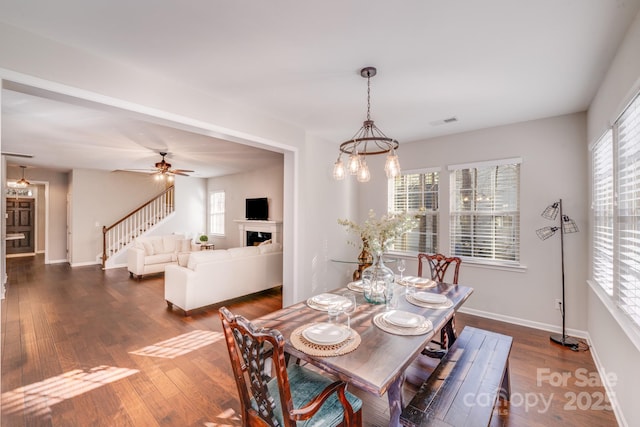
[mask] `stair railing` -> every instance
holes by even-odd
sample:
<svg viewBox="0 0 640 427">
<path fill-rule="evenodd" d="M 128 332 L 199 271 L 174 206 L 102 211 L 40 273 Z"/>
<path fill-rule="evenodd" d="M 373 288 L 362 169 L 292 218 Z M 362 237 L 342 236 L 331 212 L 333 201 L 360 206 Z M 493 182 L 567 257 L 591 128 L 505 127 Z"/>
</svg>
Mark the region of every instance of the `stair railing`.
<svg viewBox="0 0 640 427">
<path fill-rule="evenodd" d="M 105 269 L 106 262 L 109 257 L 114 255 L 131 243 L 136 238 L 140 236 L 175 210 L 174 201 L 174 186 L 172 185 L 149 201 L 130 212 L 110 226 L 103 226 L 103 240 L 102 269 Z"/>
</svg>

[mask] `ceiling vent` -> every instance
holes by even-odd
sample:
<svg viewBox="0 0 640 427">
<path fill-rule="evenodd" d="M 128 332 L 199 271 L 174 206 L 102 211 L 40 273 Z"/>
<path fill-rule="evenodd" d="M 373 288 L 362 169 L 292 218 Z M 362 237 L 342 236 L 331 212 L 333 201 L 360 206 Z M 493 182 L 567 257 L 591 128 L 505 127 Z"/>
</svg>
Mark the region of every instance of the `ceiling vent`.
<svg viewBox="0 0 640 427">
<path fill-rule="evenodd" d="M 458 121 L 457 117 L 454 116 L 440 120 L 430 122 L 430 125 L 435 126 L 454 123 Z"/>
</svg>

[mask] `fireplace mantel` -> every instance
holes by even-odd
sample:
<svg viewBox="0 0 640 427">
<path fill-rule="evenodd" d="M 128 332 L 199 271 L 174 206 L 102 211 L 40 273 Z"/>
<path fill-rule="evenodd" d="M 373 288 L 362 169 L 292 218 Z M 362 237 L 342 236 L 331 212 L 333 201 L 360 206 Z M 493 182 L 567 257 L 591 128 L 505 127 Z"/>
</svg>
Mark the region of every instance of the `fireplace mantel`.
<svg viewBox="0 0 640 427">
<path fill-rule="evenodd" d="M 240 241 L 240 246 L 246 246 L 246 236 L 247 232 L 260 232 L 271 233 L 273 243 L 281 243 L 282 225 L 282 221 L 272 221 L 250 220 L 233 220 L 239 225 Z"/>
</svg>

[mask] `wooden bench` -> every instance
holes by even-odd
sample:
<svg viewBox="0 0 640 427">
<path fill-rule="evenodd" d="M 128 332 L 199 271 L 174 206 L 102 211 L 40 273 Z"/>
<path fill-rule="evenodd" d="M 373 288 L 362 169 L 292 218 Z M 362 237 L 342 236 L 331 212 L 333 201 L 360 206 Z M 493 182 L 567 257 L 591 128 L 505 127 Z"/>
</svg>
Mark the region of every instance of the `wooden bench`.
<svg viewBox="0 0 640 427">
<path fill-rule="evenodd" d="M 430 376 L 422 385 L 418 392 L 401 414 L 401 423 L 405 426 L 488 426 L 498 397 L 508 401 L 510 397 L 508 359 L 513 339 L 509 336 L 467 326 L 462 332 Z"/>
</svg>

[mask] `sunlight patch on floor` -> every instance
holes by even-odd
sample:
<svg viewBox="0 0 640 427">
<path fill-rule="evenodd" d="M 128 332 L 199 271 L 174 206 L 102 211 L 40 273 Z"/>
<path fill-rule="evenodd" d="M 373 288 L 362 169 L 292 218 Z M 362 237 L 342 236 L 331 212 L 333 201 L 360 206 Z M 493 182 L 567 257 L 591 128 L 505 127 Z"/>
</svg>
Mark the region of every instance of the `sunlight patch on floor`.
<svg viewBox="0 0 640 427">
<path fill-rule="evenodd" d="M 214 417 L 215 421 L 213 422 L 205 422 L 204 425 L 206 427 L 238 427 L 242 425 L 241 419 L 237 413 L 232 409 L 228 409 Z"/>
<path fill-rule="evenodd" d="M 199 330 L 197 330 L 151 345 L 129 353 L 144 356 L 167 358 L 174 358 L 185 354 L 224 339 L 224 335 L 220 332 L 216 332 Z"/>
<path fill-rule="evenodd" d="M 6 392 L 1 395 L 2 411 L 7 414 L 23 412 L 26 414 L 39 416 L 49 414 L 51 406 L 64 400 L 68 399 L 139 372 L 138 370 L 113 367 L 102 365 L 88 370 L 76 369 L 51 378 Z"/>
</svg>

